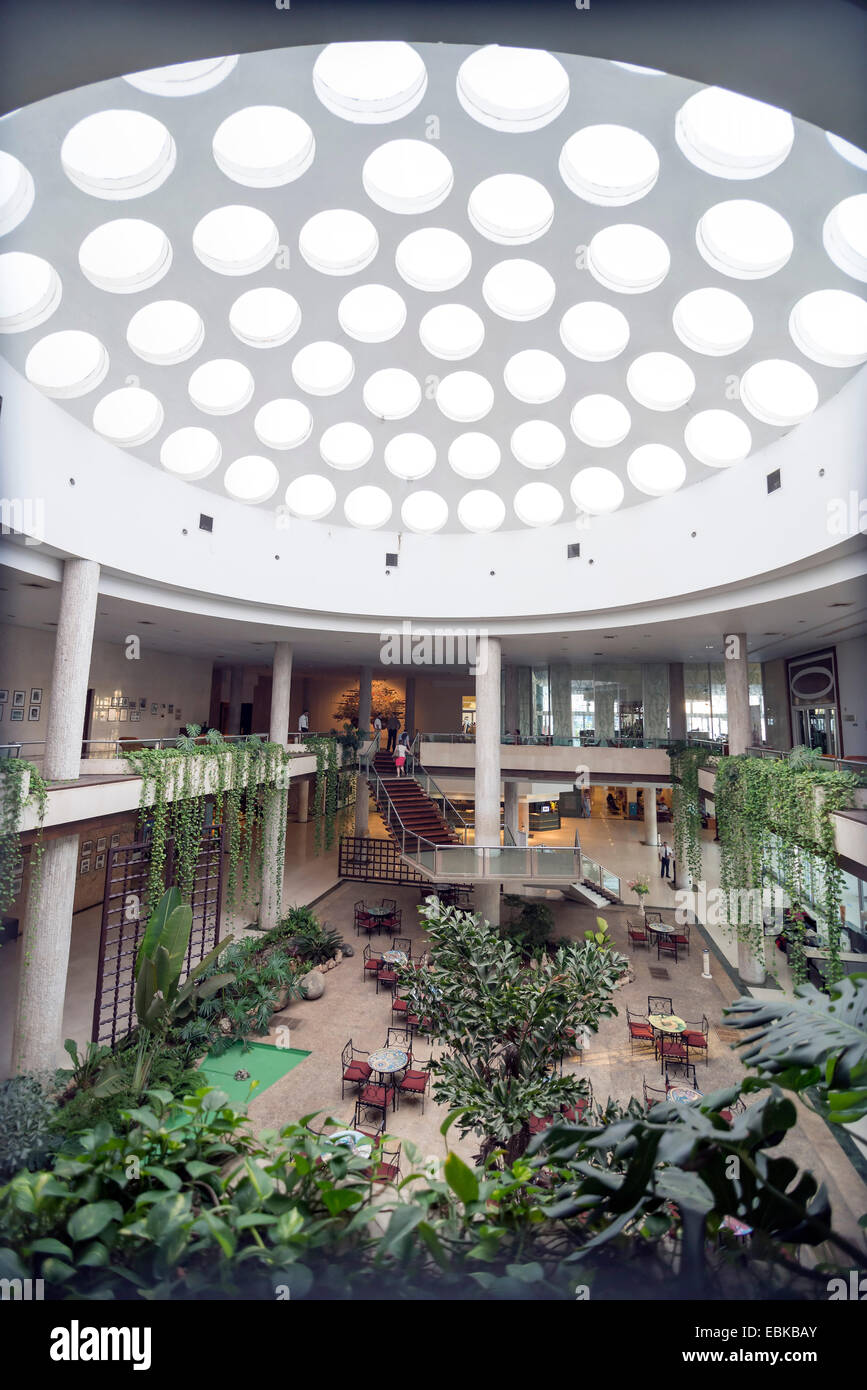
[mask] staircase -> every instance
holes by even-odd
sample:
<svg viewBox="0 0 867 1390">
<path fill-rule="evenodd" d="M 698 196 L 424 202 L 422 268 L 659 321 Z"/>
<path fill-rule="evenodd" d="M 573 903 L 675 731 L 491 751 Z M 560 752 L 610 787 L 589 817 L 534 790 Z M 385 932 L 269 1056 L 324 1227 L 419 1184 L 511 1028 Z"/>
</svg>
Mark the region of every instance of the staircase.
<svg viewBox="0 0 867 1390">
<path fill-rule="evenodd" d="M 382 817 L 395 843 L 401 845 L 403 829 L 406 833 L 405 849 L 413 853 L 426 847 L 418 841 L 426 841 L 433 845 L 447 845 L 458 843 L 458 838 L 444 820 L 436 805 L 423 791 L 418 782 L 409 776 L 396 777 L 392 755 L 381 751 L 374 756 L 373 766 L 380 780 L 371 787 Z M 392 806 L 381 793 L 381 787 L 387 794 Z M 395 814 L 399 819 L 399 823 L 395 822 Z"/>
</svg>

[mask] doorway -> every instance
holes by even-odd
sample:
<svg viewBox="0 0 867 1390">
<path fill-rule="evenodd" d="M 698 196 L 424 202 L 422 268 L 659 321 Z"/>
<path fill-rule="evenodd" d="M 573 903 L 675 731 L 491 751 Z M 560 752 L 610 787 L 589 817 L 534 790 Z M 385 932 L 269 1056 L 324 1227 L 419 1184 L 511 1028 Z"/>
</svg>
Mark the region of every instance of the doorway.
<svg viewBox="0 0 867 1390">
<path fill-rule="evenodd" d="M 829 756 L 840 756 L 839 749 L 836 705 L 792 708 L 795 742 L 816 749 Z"/>
</svg>

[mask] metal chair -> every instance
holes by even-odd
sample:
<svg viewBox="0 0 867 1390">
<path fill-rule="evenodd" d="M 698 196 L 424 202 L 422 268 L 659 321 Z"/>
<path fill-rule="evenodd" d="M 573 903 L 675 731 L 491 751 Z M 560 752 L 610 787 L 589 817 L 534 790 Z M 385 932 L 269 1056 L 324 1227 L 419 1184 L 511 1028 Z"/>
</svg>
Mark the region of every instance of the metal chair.
<svg viewBox="0 0 867 1390">
<path fill-rule="evenodd" d="M 667 1100 L 667 1092 L 648 1086 L 646 1081 L 643 1077 L 643 1088 L 645 1108 L 649 1111 L 655 1104 L 662 1103 Z"/>
<path fill-rule="evenodd" d="M 363 1124 L 370 1122 L 363 1119 L 364 1114 L 372 1109 L 379 1109 L 365 1104 L 362 1100 L 358 1099 L 355 1104 L 353 1128 L 377 1144 L 385 1129 L 385 1110 L 382 1111 L 381 1122 L 377 1122 L 377 1128 L 371 1133 L 369 1129 L 363 1128 Z"/>
<path fill-rule="evenodd" d="M 412 1041 L 412 1033 L 410 1028 L 405 1024 L 401 1026 L 389 1026 L 387 1029 L 386 1047 L 399 1047 L 407 1050 L 409 1060 L 411 1063 L 412 1057 L 411 1045 Z"/>
<path fill-rule="evenodd" d="M 673 957 L 676 964 L 678 961 L 678 944 L 677 937 L 672 933 L 667 933 L 663 934 L 658 932 L 656 934 L 657 943 L 658 961 L 665 954 Z"/>
<path fill-rule="evenodd" d="M 429 1063 L 423 1063 L 416 1067 L 412 1065 L 413 1060 L 410 1052 L 410 1063 L 397 1085 L 398 1103 L 398 1109 L 404 1096 L 421 1096 L 422 1104 L 422 1113 L 424 1114 L 426 1092 L 430 1083 L 430 1076 Z"/>
<path fill-rule="evenodd" d="M 654 1049 L 654 1032 L 646 1017 L 637 1013 L 633 1013 L 627 1008 L 627 1019 L 632 1055 L 634 1055 L 636 1043 Z"/>
<path fill-rule="evenodd" d="M 649 935 L 643 925 L 635 924 L 629 919 L 627 919 L 627 928 L 628 938 L 633 946 L 642 945 L 649 949 L 650 945 Z"/>
<path fill-rule="evenodd" d="M 393 949 L 400 950 L 406 954 L 408 962 L 412 959 L 412 943 L 411 938 L 395 937 L 392 944 Z"/>
<path fill-rule="evenodd" d="M 657 1044 L 657 1054 L 661 1063 L 661 1071 L 666 1071 L 668 1066 L 685 1066 L 689 1064 L 689 1051 L 688 1046 L 683 1040 L 683 1035 L 672 1035 L 664 1034 L 659 1037 Z"/>
<path fill-rule="evenodd" d="M 380 1142 L 374 1153 L 374 1162 L 365 1171 L 365 1175 L 373 1182 L 389 1183 L 396 1182 L 400 1176 L 401 1144 L 392 1150 L 385 1149 Z"/>
<path fill-rule="evenodd" d="M 676 946 L 681 951 L 685 950 L 686 954 L 689 955 L 690 949 L 690 926 L 685 924 L 683 925 L 677 925 L 670 935 Z"/>
<path fill-rule="evenodd" d="M 364 948 L 363 953 L 363 978 L 376 978 L 380 969 L 384 966 L 381 953 L 372 951 L 374 950 L 369 942 Z"/>
<path fill-rule="evenodd" d="M 686 1083 L 694 1089 L 698 1090 L 695 1065 L 689 1062 L 679 1062 L 675 1061 L 673 1065 L 680 1065 L 684 1071 L 684 1076 Z M 666 1093 L 669 1090 L 671 1083 L 669 1076 L 669 1066 L 673 1064 L 668 1059 L 664 1066 Z"/>
<path fill-rule="evenodd" d="M 347 1083 L 360 1086 L 366 1083 L 371 1075 L 371 1069 L 366 1060 L 368 1053 L 355 1049 L 351 1038 L 342 1050 L 341 1058 L 342 1064 L 342 1083 L 341 1096 L 345 1098 L 345 1087 Z"/>
<path fill-rule="evenodd" d="M 673 1005 L 671 997 L 659 996 L 648 996 L 647 1014 L 667 1015 L 673 1015 Z"/>
<path fill-rule="evenodd" d="M 703 1016 L 700 1023 L 687 1020 L 687 1030 L 683 1037 L 691 1051 L 704 1054 L 706 1066 L 709 1064 L 709 1023 L 707 1017 Z"/>
</svg>

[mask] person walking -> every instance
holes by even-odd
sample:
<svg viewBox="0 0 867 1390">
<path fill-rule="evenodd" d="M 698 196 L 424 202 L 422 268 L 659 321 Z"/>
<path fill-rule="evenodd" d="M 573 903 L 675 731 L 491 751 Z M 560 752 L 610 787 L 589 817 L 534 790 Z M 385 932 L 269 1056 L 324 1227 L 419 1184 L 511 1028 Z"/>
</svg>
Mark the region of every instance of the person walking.
<svg viewBox="0 0 867 1390">
<path fill-rule="evenodd" d="M 398 731 L 400 726 L 400 722 L 398 716 L 392 712 L 387 721 L 387 752 L 395 752 Z"/>
<path fill-rule="evenodd" d="M 381 717 L 377 714 L 374 719 L 373 724 L 374 734 L 377 749 L 381 748 L 381 733 L 383 726 Z"/>
<path fill-rule="evenodd" d="M 658 849 L 658 856 L 660 864 L 660 877 L 668 879 L 670 875 L 671 853 L 667 841 L 663 840 Z"/>
<path fill-rule="evenodd" d="M 309 730 L 309 711 L 305 709 L 299 717 L 298 728 L 299 733 L 306 734 Z"/>
<path fill-rule="evenodd" d="M 405 742 L 400 742 L 397 746 L 394 755 L 396 773 L 397 777 L 401 777 L 405 776 L 406 746 Z"/>
</svg>

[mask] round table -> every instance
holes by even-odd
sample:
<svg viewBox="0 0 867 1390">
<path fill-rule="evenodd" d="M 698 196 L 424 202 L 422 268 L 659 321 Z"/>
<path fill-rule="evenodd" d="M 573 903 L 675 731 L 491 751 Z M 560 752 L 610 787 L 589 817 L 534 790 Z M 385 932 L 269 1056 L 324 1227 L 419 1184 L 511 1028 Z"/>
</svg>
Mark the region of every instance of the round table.
<svg viewBox="0 0 867 1390">
<path fill-rule="evenodd" d="M 406 1067 L 408 1063 L 408 1055 L 406 1051 L 396 1047 L 384 1047 L 368 1054 L 368 1063 L 372 1070 L 381 1075 L 386 1074 L 390 1075 Z"/>
<path fill-rule="evenodd" d="M 362 1157 L 369 1157 L 372 1151 L 372 1147 L 369 1136 L 360 1131 L 353 1129 L 339 1130 L 328 1137 L 332 1142 L 348 1148 Z"/>
<path fill-rule="evenodd" d="M 702 1099 L 702 1093 L 690 1086 L 670 1086 L 667 1095 L 667 1100 L 686 1104 Z"/>
<path fill-rule="evenodd" d="M 390 907 L 378 906 L 365 906 L 364 911 L 367 915 L 375 919 L 381 919 L 391 915 L 395 909 Z"/>
<path fill-rule="evenodd" d="M 645 929 L 657 935 L 668 935 L 675 931 L 676 927 L 671 924 L 656 922 L 644 922 Z"/>
<path fill-rule="evenodd" d="M 676 1035 L 687 1031 L 687 1025 L 684 1020 L 674 1015 L 648 1014 L 648 1021 L 654 1030 L 670 1035 Z"/>
<path fill-rule="evenodd" d="M 382 953 L 382 959 L 387 962 L 394 965 L 402 965 L 407 963 L 407 955 L 403 950 L 393 949 Z"/>
</svg>

